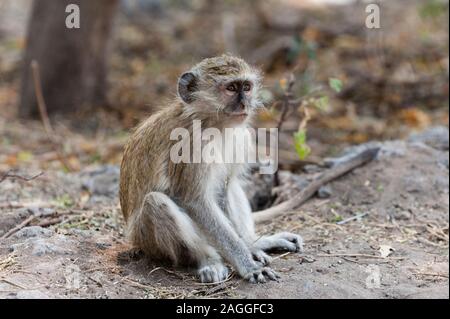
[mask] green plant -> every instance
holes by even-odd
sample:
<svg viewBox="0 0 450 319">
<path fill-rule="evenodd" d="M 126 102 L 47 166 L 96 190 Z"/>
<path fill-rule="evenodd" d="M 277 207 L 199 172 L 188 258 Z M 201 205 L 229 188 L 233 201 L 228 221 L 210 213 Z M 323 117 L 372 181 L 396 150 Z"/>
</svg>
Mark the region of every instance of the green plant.
<svg viewBox="0 0 450 319">
<path fill-rule="evenodd" d="M 328 111 L 329 107 L 329 96 L 325 94 L 324 90 L 319 90 L 315 92 L 316 96 L 311 97 L 307 98 L 308 94 L 299 99 L 300 103 L 299 109 L 302 114 L 302 118 L 300 122 L 298 130 L 293 134 L 294 140 L 294 146 L 297 154 L 300 160 L 303 160 L 307 158 L 311 152 L 311 148 L 307 145 L 307 124 L 310 119 L 309 110 L 310 107 L 314 107 L 320 111 Z M 341 92 L 343 85 L 342 81 L 336 78 L 329 78 L 329 87 L 337 93 Z"/>
<path fill-rule="evenodd" d="M 65 195 L 59 196 L 54 200 L 55 205 L 62 208 L 70 208 L 74 206 L 75 202 L 68 194 L 63 194 Z"/>
</svg>

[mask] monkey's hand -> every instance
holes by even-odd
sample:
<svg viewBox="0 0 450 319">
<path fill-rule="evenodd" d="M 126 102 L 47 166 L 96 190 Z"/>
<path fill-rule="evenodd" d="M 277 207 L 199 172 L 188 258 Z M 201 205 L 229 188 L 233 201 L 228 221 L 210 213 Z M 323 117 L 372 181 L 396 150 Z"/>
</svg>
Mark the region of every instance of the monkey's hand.
<svg viewBox="0 0 450 319">
<path fill-rule="evenodd" d="M 224 280 L 228 277 L 228 272 L 229 274 L 228 268 L 220 262 L 216 262 L 209 265 L 206 265 L 200 268 L 197 272 L 201 282 L 204 283 L 214 283 L 220 282 Z"/>
<path fill-rule="evenodd" d="M 254 248 L 260 249 L 264 251 L 280 251 L 299 252 L 303 252 L 303 242 L 302 238 L 298 235 L 287 232 L 282 232 L 277 234 L 269 236 L 263 236 L 257 240 L 254 244 Z"/>
<path fill-rule="evenodd" d="M 252 247 L 251 250 L 252 256 L 254 260 L 264 266 L 265 266 L 269 265 L 272 260 L 272 258 L 261 249 L 254 247 Z"/>
<path fill-rule="evenodd" d="M 267 282 L 267 278 L 271 280 L 277 281 L 280 277 L 277 273 L 270 268 L 258 265 L 254 268 L 253 268 L 243 276 L 244 279 L 249 281 L 251 283 L 263 283 Z"/>
</svg>

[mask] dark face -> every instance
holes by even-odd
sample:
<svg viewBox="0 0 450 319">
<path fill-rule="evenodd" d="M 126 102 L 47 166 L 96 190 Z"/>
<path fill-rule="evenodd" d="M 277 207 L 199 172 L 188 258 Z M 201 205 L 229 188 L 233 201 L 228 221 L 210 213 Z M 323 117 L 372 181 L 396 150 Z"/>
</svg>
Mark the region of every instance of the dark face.
<svg viewBox="0 0 450 319">
<path fill-rule="evenodd" d="M 253 89 L 253 85 L 250 81 L 246 80 L 236 80 L 222 85 L 221 90 L 224 96 L 225 102 L 225 107 L 223 111 L 225 114 L 232 116 L 246 117 L 250 111 L 252 96 Z"/>
<path fill-rule="evenodd" d="M 180 78 L 178 84 L 178 91 L 179 95 L 183 101 L 197 111 L 214 113 L 216 117 L 222 115 L 222 119 L 237 123 L 245 121 L 250 116 L 251 116 L 258 105 L 258 101 L 255 97 L 257 89 L 256 85 L 249 79 L 242 79 L 238 78 L 220 81 L 200 82 L 192 72 L 186 72 Z"/>
</svg>

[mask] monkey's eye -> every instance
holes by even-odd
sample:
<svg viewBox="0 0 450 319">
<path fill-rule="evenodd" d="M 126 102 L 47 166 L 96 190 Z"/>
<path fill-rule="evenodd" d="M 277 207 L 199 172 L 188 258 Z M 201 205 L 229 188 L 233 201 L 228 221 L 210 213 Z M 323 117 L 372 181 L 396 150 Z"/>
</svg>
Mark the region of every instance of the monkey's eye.
<svg viewBox="0 0 450 319">
<path fill-rule="evenodd" d="M 249 83 L 244 83 L 243 88 L 243 90 L 247 92 L 251 90 L 251 84 Z"/>
<path fill-rule="evenodd" d="M 233 84 L 229 84 L 226 88 L 226 90 L 231 91 L 229 92 L 233 92 L 237 91 L 235 85 Z"/>
</svg>

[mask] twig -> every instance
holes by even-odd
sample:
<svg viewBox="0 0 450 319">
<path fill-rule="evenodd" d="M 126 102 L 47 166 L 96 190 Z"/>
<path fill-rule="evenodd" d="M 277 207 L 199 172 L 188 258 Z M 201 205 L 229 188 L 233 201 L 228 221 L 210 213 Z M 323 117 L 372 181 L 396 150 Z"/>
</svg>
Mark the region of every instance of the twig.
<svg viewBox="0 0 450 319">
<path fill-rule="evenodd" d="M 43 227 L 47 227 L 53 225 L 61 223 L 64 219 L 61 217 L 57 217 L 55 218 L 47 219 L 37 224 L 37 226 Z"/>
<path fill-rule="evenodd" d="M 414 275 L 430 276 L 434 276 L 439 277 L 449 278 L 449 275 L 447 274 L 432 273 L 428 273 L 416 272 L 418 273 L 414 273 Z"/>
<path fill-rule="evenodd" d="M 223 284 L 229 281 L 233 278 L 235 273 L 233 272 L 231 272 L 224 280 L 216 282 L 208 282 L 204 283 L 200 282 L 195 282 L 194 285 L 203 286 L 215 286 Z"/>
<path fill-rule="evenodd" d="M 449 239 L 448 235 L 445 234 L 442 230 L 434 228 L 433 226 L 433 228 L 426 226 L 426 230 L 434 236 L 448 243 Z"/>
<path fill-rule="evenodd" d="M 284 253 L 280 255 L 273 258 L 272 257 L 272 262 L 275 260 L 282 258 L 290 254 L 291 254 L 291 252 L 287 252 L 285 253 Z"/>
<path fill-rule="evenodd" d="M 313 196 L 318 190 L 322 186 L 354 169 L 371 161 L 375 158 L 380 148 L 370 148 L 354 156 L 346 162 L 336 166 L 326 171 L 316 179 L 314 180 L 295 196 L 291 199 L 280 204 L 258 212 L 254 213 L 253 217 L 256 223 L 261 223 L 269 221 L 278 216 L 291 214 L 295 212 L 295 210 Z"/>
<path fill-rule="evenodd" d="M 126 277 L 122 279 L 127 282 L 136 287 L 146 290 L 155 289 L 154 287 L 148 285 L 142 284 L 136 281 Z"/>
<path fill-rule="evenodd" d="M 1 239 L 5 239 L 9 237 L 16 232 L 25 227 L 33 221 L 37 216 L 33 215 L 24 220 L 24 221 L 15 227 L 10 230 L 1 237 Z"/>
<path fill-rule="evenodd" d="M 45 173 L 43 172 L 41 172 L 35 175 L 31 176 L 28 177 L 13 173 L 10 171 L 9 171 L 5 173 L 0 177 L 0 183 L 7 179 L 8 178 L 15 178 L 26 181 L 30 181 L 35 179 L 39 177 Z"/>
<path fill-rule="evenodd" d="M 157 267 L 153 269 L 148 273 L 147 277 L 148 276 L 154 272 L 159 271 L 157 270 L 162 270 L 168 273 L 176 276 L 181 279 L 185 279 L 185 277 L 184 276 L 180 274 L 175 271 L 172 271 L 167 269 L 163 267 Z"/>
<path fill-rule="evenodd" d="M 320 257 L 357 257 L 364 258 L 383 259 L 398 260 L 402 260 L 406 258 L 402 257 L 387 257 L 372 255 L 367 254 L 349 253 L 342 253 L 340 254 L 318 254 L 315 256 Z"/>
<path fill-rule="evenodd" d="M 73 171 L 73 169 L 66 159 L 63 153 L 60 148 L 60 143 L 55 138 L 55 134 L 48 115 L 47 109 L 42 91 L 41 81 L 40 76 L 39 65 L 37 61 L 33 60 L 31 63 L 32 74 L 37 103 L 41 119 L 49 141 L 51 142 L 58 157 L 58 159 L 66 170 Z"/>
<path fill-rule="evenodd" d="M 48 135 L 54 134 L 54 131 L 51 125 L 48 114 L 47 109 L 43 95 L 42 90 L 40 75 L 39 66 L 38 62 L 36 60 L 32 60 L 31 65 L 34 86 L 37 104 L 39 109 L 39 111 L 44 128 Z"/>
<path fill-rule="evenodd" d="M 209 289 L 204 292 L 205 296 L 211 296 L 223 290 L 224 290 L 232 285 L 233 284 L 228 282 L 232 277 L 230 276 L 227 280 Z"/>
<path fill-rule="evenodd" d="M 426 239 L 427 238 L 419 237 L 418 236 L 417 240 L 422 243 L 425 244 L 426 244 L 430 245 L 434 247 L 447 249 L 450 246 L 448 245 L 440 245 L 431 241 Z"/>
<path fill-rule="evenodd" d="M 277 124 L 278 131 L 281 131 L 285 118 L 289 109 L 290 103 L 290 101 L 292 97 L 292 90 L 293 86 L 295 83 L 295 78 L 292 72 L 289 76 L 286 90 L 285 91 L 283 97 L 282 107 L 282 111 L 281 115 Z"/>
<path fill-rule="evenodd" d="M 27 288 L 13 282 L 9 280 L 2 278 L 0 278 L 0 281 L 2 281 L 8 284 L 19 288 L 23 290 L 28 290 Z"/>
<path fill-rule="evenodd" d="M 357 215 L 353 216 L 343 220 L 336 223 L 338 225 L 342 225 L 354 220 L 359 219 L 367 215 L 368 215 L 367 211 L 366 213 L 361 213 Z"/>
<path fill-rule="evenodd" d="M 293 86 L 295 83 L 295 77 L 293 73 L 290 73 L 288 79 L 287 87 L 286 88 L 284 92 L 282 104 L 282 109 L 280 117 L 277 124 L 277 128 L 278 132 L 281 132 L 282 126 L 284 122 L 288 112 L 291 105 L 290 101 L 292 98 L 292 90 Z M 279 185 L 279 178 L 278 171 L 276 171 L 273 177 L 273 182 L 275 187 Z"/>
</svg>

